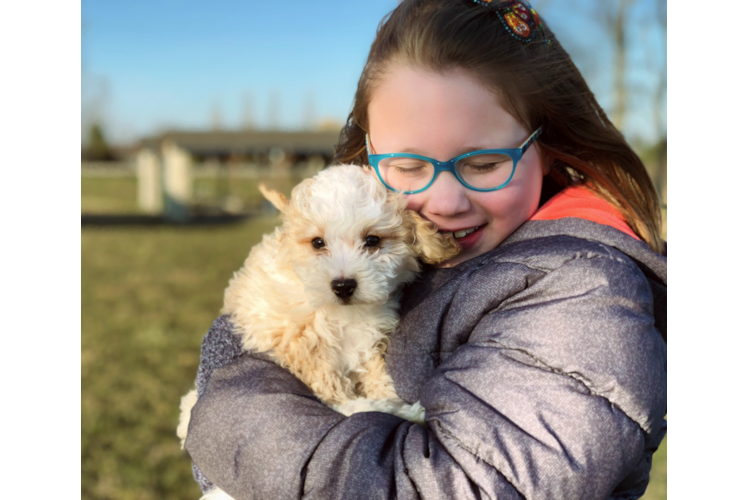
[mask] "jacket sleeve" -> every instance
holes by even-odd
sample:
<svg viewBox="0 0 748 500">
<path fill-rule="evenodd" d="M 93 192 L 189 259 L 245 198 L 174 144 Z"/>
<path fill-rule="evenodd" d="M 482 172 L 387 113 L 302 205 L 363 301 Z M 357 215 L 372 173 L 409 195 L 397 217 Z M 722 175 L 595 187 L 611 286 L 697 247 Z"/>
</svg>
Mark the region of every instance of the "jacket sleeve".
<svg viewBox="0 0 748 500">
<path fill-rule="evenodd" d="M 253 498 L 522 498 L 607 498 L 636 466 L 659 431 L 665 411 L 665 348 L 652 319 L 652 297 L 646 279 L 630 261 L 598 258 L 578 258 L 558 268 L 488 312 L 474 329 L 469 339 L 436 369 L 421 390 L 421 402 L 426 409 L 427 428 L 385 414 L 363 413 L 346 418 L 321 404 L 296 377 L 262 357 L 245 355 L 236 362 L 215 370 L 194 409 L 186 446 L 194 462 L 210 480 L 238 500 Z"/>
</svg>

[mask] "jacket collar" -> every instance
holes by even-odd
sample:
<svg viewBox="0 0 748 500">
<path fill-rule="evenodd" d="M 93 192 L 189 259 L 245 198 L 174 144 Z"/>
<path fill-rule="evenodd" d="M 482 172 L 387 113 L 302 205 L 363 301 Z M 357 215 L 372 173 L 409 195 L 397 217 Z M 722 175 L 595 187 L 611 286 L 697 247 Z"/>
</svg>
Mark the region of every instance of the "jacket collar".
<svg viewBox="0 0 748 500">
<path fill-rule="evenodd" d="M 667 283 L 667 259 L 665 255 L 658 254 L 651 250 L 645 242 L 637 240 L 622 232 L 612 227 L 587 220 L 571 217 L 554 220 L 527 221 L 495 249 L 475 258 L 460 264 L 452 268 L 456 271 L 466 267 L 470 267 L 491 258 L 495 253 L 508 246 L 521 242 L 534 239 L 556 236 L 568 236 L 598 242 L 617 249 L 635 261 L 649 279 L 657 281 L 666 287 Z"/>
</svg>

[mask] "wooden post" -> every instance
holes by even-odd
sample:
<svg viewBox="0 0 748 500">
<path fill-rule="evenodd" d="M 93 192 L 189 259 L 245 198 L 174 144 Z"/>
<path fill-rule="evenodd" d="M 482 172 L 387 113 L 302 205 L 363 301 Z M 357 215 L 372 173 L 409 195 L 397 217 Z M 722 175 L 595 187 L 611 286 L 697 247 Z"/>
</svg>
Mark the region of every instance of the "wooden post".
<svg viewBox="0 0 748 500">
<path fill-rule="evenodd" d="M 150 214 L 157 214 L 163 212 L 163 198 L 161 182 L 161 167 L 159 159 L 153 150 L 149 148 L 143 148 L 138 153 L 136 159 L 136 170 L 138 186 L 138 205 L 143 212 Z"/>
<path fill-rule="evenodd" d="M 192 159 L 188 152 L 179 147 L 171 141 L 167 140 L 162 143 L 162 154 L 164 165 L 164 184 L 165 206 L 164 214 L 167 219 L 174 222 L 187 222 L 190 218 L 190 204 L 192 200 Z"/>
</svg>

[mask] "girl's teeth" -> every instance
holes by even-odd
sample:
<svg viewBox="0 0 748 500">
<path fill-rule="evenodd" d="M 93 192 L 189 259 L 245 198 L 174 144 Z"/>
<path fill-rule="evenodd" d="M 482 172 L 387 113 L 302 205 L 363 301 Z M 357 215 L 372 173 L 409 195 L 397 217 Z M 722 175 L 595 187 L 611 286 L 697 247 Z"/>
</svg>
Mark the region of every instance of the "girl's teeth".
<svg viewBox="0 0 748 500">
<path fill-rule="evenodd" d="M 476 228 L 472 228 L 470 229 L 457 231 L 452 234 L 455 239 L 459 239 L 464 237 L 475 232 L 478 228 L 477 226 Z"/>
</svg>

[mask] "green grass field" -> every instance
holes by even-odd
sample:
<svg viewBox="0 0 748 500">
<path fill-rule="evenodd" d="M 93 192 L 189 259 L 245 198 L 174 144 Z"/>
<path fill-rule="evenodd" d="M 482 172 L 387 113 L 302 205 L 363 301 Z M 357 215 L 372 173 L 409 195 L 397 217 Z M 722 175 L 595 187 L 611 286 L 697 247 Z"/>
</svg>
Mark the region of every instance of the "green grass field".
<svg viewBox="0 0 748 500">
<path fill-rule="evenodd" d="M 137 205 L 137 182 L 135 177 L 82 177 L 81 182 L 81 213 L 104 214 L 109 213 L 128 214 L 140 212 Z"/>
<path fill-rule="evenodd" d="M 201 493 L 192 478 L 189 458 L 180 448 L 175 433 L 180 398 L 194 383 L 201 339 L 219 313 L 224 290 L 232 273 L 240 267 L 250 248 L 278 223 L 277 217 L 258 217 L 239 224 L 222 226 L 100 229 L 81 228 L 82 373 L 81 444 L 82 498 L 128 500 L 173 499 L 197 500 Z M 96 191 L 96 183 L 83 183 L 82 207 L 106 207 L 105 212 L 124 210 L 117 207 L 134 207 L 135 185 L 125 179 L 102 179 L 107 193 Z M 666 499 L 666 443 L 655 455 L 652 481 L 645 499 Z M 288 193 L 289 184 L 274 186 Z"/>
<path fill-rule="evenodd" d="M 645 494 L 642 498 L 644 500 L 663 500 L 667 498 L 667 435 L 653 457 L 653 464 L 650 476 L 650 482 L 647 490 Z"/>
<path fill-rule="evenodd" d="M 263 233 L 271 231 L 278 219 L 272 217 L 232 226 L 196 228 L 192 227 L 149 230 L 121 229 L 82 229 L 82 498 L 137 500 L 173 498 L 198 499 L 200 492 L 192 478 L 189 459 L 180 449 L 175 433 L 179 399 L 194 383 L 201 339 L 219 313 L 224 289 L 233 272 L 240 267 L 250 248 L 259 241 Z"/>
</svg>

